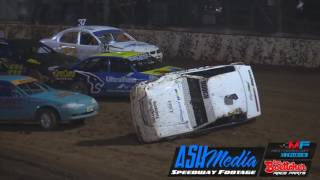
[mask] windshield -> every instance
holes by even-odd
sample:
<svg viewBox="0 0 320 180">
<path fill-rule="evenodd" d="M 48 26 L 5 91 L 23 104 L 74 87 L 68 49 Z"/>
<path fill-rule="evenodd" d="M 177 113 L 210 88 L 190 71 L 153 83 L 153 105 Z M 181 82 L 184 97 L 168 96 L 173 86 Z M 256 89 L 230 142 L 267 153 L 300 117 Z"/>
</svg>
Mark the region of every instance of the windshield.
<svg viewBox="0 0 320 180">
<path fill-rule="evenodd" d="M 39 93 L 45 92 L 49 90 L 49 87 L 41 83 L 37 82 L 27 82 L 29 83 L 25 83 L 17 85 L 17 87 L 27 94 L 30 95 L 34 94 Z"/>
<path fill-rule="evenodd" d="M 160 68 L 163 66 L 160 62 L 151 57 L 148 59 L 140 61 L 132 62 L 133 67 L 139 72 L 142 72 L 151 70 L 155 69 Z"/>
<path fill-rule="evenodd" d="M 118 30 L 114 29 L 116 30 L 107 30 L 97 31 L 93 33 L 94 35 L 98 37 L 100 41 L 104 43 L 108 43 L 112 41 L 120 42 L 135 41 L 135 39 L 128 34 L 122 31 L 123 30 Z"/>
</svg>

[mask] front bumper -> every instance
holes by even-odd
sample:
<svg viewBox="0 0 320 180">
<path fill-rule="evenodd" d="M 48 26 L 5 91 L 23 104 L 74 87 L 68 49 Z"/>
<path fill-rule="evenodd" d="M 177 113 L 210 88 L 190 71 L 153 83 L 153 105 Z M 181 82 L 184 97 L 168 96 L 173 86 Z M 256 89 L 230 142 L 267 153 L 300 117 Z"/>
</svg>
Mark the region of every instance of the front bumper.
<svg viewBox="0 0 320 180">
<path fill-rule="evenodd" d="M 140 103 L 140 99 L 142 99 L 144 94 L 142 88 L 137 88 L 137 86 L 135 86 L 131 92 L 130 96 L 131 102 L 131 115 L 134 127 L 135 130 L 140 141 L 147 142 L 159 141 L 161 139 L 160 138 L 157 134 L 156 129 L 151 125 L 147 125 L 143 117 L 141 110 Z"/>
<path fill-rule="evenodd" d="M 70 121 L 82 119 L 89 118 L 94 116 L 97 115 L 98 112 L 97 111 L 93 111 L 93 112 L 81 114 L 78 114 L 70 116 L 68 117 L 70 118 L 66 119 L 66 121 Z"/>
<path fill-rule="evenodd" d="M 162 52 L 156 53 L 149 52 L 149 55 L 153 57 L 159 61 L 162 62 L 163 58 L 163 53 Z"/>
<path fill-rule="evenodd" d="M 94 105 L 90 106 L 87 106 L 83 108 L 73 109 L 63 109 L 61 113 L 60 118 L 61 122 L 65 122 L 74 121 L 78 120 L 92 117 L 98 114 L 98 105 Z M 89 109 L 87 108 L 90 107 Z"/>
</svg>

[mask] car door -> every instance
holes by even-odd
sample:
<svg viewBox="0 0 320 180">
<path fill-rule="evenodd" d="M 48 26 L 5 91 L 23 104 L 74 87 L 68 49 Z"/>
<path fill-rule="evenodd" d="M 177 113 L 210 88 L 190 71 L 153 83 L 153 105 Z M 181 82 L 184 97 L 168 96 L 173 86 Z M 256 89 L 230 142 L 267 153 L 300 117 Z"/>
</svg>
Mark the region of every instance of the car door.
<svg viewBox="0 0 320 180">
<path fill-rule="evenodd" d="M 32 115 L 32 102 L 28 103 L 28 99 L 27 97 L 22 95 L 11 83 L 4 81 L 0 81 L 0 120 L 22 120 L 31 119 Z"/>
<path fill-rule="evenodd" d="M 89 88 L 90 94 L 97 95 L 106 93 L 106 83 L 105 81 L 107 76 L 108 66 L 108 59 L 105 57 L 93 57 L 85 60 L 80 63 L 74 68 L 76 73 L 80 76 L 82 80 L 84 80 L 87 84 Z"/>
<path fill-rule="evenodd" d="M 138 73 L 135 71 L 127 60 L 120 58 L 110 57 L 109 60 L 109 71 L 106 79 L 107 87 L 107 91 L 110 93 L 121 93 L 119 94 L 125 93 L 125 94 L 130 92 L 131 88 L 137 83 L 138 79 Z"/>
<path fill-rule="evenodd" d="M 82 59 L 83 59 L 92 55 L 99 53 L 101 48 L 100 48 L 98 40 L 91 34 L 90 33 L 85 31 L 81 31 L 80 34 L 80 42 L 77 46 L 77 53 L 79 58 Z"/>
<path fill-rule="evenodd" d="M 78 57 L 78 53 L 76 49 L 78 41 L 79 32 L 77 31 L 67 31 L 60 37 L 59 42 L 59 48 L 58 46 L 57 51 L 64 54 Z"/>
</svg>

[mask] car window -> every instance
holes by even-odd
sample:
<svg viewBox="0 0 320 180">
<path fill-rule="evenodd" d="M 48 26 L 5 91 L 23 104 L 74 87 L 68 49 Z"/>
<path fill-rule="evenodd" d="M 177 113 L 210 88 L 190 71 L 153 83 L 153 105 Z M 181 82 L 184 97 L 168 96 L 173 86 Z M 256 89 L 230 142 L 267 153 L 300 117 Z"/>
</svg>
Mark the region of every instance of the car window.
<svg viewBox="0 0 320 180">
<path fill-rule="evenodd" d="M 27 94 L 31 95 L 32 94 L 40 93 L 45 92 L 49 90 L 45 85 L 44 87 L 41 83 L 35 82 L 28 82 L 30 83 L 25 83 L 17 85 L 18 88 Z"/>
<path fill-rule="evenodd" d="M 60 42 L 66 43 L 70 43 L 75 44 L 77 43 L 78 33 L 79 32 L 68 32 L 64 33 L 60 39 Z"/>
<path fill-rule="evenodd" d="M 82 45 L 98 45 L 98 42 L 90 33 L 86 32 L 81 32 L 80 43 Z"/>
<path fill-rule="evenodd" d="M 40 54 L 49 54 L 53 52 L 53 50 L 46 46 L 42 44 L 39 44 L 38 47 L 35 47 L 35 51 L 33 52 Z"/>
<path fill-rule="evenodd" d="M 154 58 L 151 57 L 146 60 L 138 61 L 136 61 L 132 62 L 132 66 L 139 72 L 141 72 L 155 69 L 163 67 L 163 64 L 158 61 Z"/>
<path fill-rule="evenodd" d="M 123 59 L 119 58 L 114 58 L 110 59 L 110 71 L 112 72 L 123 73 L 127 73 L 132 72 L 132 68 L 131 68 L 130 64 Z"/>
<path fill-rule="evenodd" d="M 116 33 L 114 33 L 112 34 L 115 41 L 120 42 L 124 42 L 129 41 L 132 39 L 125 33 L 120 31 Z"/>
<path fill-rule="evenodd" d="M 106 72 L 108 68 L 108 62 L 106 58 L 102 57 L 94 57 L 81 62 L 81 63 L 77 65 L 76 69 L 91 72 Z"/>
<path fill-rule="evenodd" d="M 135 39 L 128 34 L 124 32 L 121 30 L 113 29 L 115 30 L 107 30 L 97 31 L 93 33 L 93 34 L 99 38 L 101 42 L 103 42 L 108 43 L 113 40 L 114 41 L 119 42 L 134 41 Z"/>
</svg>

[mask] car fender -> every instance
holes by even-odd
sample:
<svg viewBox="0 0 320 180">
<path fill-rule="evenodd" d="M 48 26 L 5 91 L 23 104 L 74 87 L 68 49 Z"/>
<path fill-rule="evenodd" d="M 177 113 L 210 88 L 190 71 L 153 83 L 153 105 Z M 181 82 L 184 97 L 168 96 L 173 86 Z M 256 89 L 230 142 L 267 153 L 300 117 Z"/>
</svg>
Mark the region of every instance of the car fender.
<svg viewBox="0 0 320 180">
<path fill-rule="evenodd" d="M 38 113 L 40 109 L 47 109 L 45 108 L 51 109 L 55 112 L 59 120 L 61 120 L 61 111 L 58 109 L 60 108 L 58 108 L 53 105 L 41 105 L 37 107 L 34 113 L 33 118 L 35 121 L 37 117 L 37 113 Z"/>
</svg>

